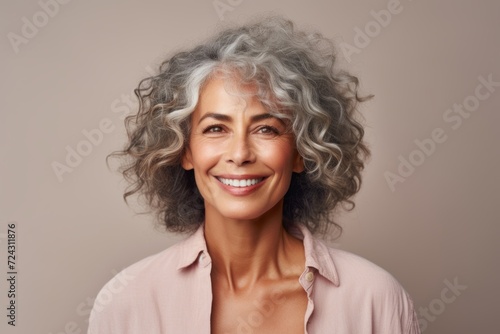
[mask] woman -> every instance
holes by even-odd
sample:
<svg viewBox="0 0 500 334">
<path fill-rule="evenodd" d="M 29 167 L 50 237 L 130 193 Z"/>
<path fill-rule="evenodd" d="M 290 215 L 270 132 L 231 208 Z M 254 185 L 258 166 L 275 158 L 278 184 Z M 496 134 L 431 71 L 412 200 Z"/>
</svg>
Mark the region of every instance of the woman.
<svg viewBox="0 0 500 334">
<path fill-rule="evenodd" d="M 377 266 L 355 255 L 328 247 L 312 234 L 324 235 L 340 228 L 333 220 L 332 212 L 343 203 L 354 206 L 350 199 L 359 189 L 364 158 L 370 153 L 363 142 L 363 128 L 355 119 L 356 103 L 364 100 L 357 95 L 357 78 L 334 68 L 335 59 L 330 43 L 320 35 L 295 30 L 291 22 L 278 18 L 269 18 L 257 23 L 224 31 L 205 43 L 187 52 L 177 53 L 161 65 L 158 75 L 143 80 L 136 91 L 140 104 L 139 114 L 126 120 L 130 143 L 118 154 L 130 158 L 121 170 L 133 186 L 123 197 L 137 193 L 143 196 L 169 231 L 191 233 L 186 240 L 129 267 L 123 273 L 129 280 L 120 280 L 119 275 L 108 283 L 99 294 L 90 318 L 89 333 L 420 333 L 410 297 L 392 276 Z"/>
</svg>

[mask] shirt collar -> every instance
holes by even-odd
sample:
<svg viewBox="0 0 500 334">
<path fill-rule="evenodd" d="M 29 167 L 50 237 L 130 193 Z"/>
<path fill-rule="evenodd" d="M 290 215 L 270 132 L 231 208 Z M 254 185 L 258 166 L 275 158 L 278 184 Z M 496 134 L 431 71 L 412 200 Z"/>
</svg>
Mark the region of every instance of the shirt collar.
<svg viewBox="0 0 500 334">
<path fill-rule="evenodd" d="M 202 224 L 194 233 L 184 240 L 178 244 L 180 251 L 177 268 L 178 270 L 183 269 L 189 266 L 195 262 L 201 253 L 206 252 L 204 253 L 208 254 L 207 248 L 204 236 L 204 224 Z"/>
<path fill-rule="evenodd" d="M 313 237 L 308 228 L 301 224 L 297 224 L 290 229 L 290 233 L 303 241 L 306 261 L 305 266 L 315 268 L 320 274 L 331 282 L 336 286 L 339 286 L 339 280 L 332 256 L 328 247 L 321 241 Z M 204 236 L 204 224 L 202 224 L 193 234 L 178 244 L 180 251 L 177 268 L 178 270 L 186 268 L 193 264 L 197 260 L 201 253 L 208 253 L 206 243 Z"/>
<path fill-rule="evenodd" d="M 290 233 L 298 238 L 303 240 L 306 261 L 305 266 L 315 268 L 319 273 L 321 275 L 327 279 L 336 286 L 340 286 L 339 277 L 335 266 L 333 257 L 328 246 L 325 245 L 321 240 L 314 238 L 308 228 L 300 223 L 291 227 L 289 231 Z"/>
</svg>

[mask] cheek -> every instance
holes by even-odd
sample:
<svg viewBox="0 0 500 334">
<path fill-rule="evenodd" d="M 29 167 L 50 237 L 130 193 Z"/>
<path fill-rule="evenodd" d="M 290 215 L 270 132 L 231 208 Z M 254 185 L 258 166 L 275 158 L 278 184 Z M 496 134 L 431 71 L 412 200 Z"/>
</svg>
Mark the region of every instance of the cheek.
<svg viewBox="0 0 500 334">
<path fill-rule="evenodd" d="M 193 141 L 191 150 L 192 154 L 192 159 L 195 165 L 199 168 L 207 168 L 212 164 L 219 159 L 220 154 L 221 150 L 219 146 L 212 143 L 208 144 L 203 141 Z"/>
<path fill-rule="evenodd" d="M 275 170 L 292 170 L 293 166 L 292 164 L 294 160 L 295 152 L 292 146 L 287 142 L 278 142 L 273 145 L 263 145 L 261 152 L 261 156 L 268 164 L 273 166 Z"/>
</svg>

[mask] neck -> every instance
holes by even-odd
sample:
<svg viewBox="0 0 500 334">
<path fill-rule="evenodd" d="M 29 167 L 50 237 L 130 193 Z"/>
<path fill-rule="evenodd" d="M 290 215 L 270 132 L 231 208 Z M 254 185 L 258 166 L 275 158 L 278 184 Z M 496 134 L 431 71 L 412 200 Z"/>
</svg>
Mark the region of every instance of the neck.
<svg viewBox="0 0 500 334">
<path fill-rule="evenodd" d="M 302 242 L 287 233 L 282 224 L 282 207 L 278 206 L 257 219 L 249 220 L 237 220 L 221 217 L 207 210 L 205 214 L 205 236 L 209 253 L 212 259 L 212 277 L 222 283 L 228 289 L 234 292 L 252 289 L 260 280 L 279 279 L 292 275 L 301 275 L 305 262 Z"/>
</svg>

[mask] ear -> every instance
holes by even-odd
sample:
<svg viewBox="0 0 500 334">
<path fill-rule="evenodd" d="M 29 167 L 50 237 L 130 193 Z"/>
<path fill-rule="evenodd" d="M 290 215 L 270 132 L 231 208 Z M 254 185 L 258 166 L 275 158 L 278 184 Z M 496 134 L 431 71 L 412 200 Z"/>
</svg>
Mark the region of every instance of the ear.
<svg viewBox="0 0 500 334">
<path fill-rule="evenodd" d="M 194 169 L 194 167 L 192 161 L 192 155 L 190 150 L 189 147 L 187 147 L 182 157 L 181 164 L 182 167 L 186 170 L 190 170 Z"/>
<path fill-rule="evenodd" d="M 297 151 L 293 163 L 293 167 L 292 171 L 296 173 L 300 173 L 304 171 L 305 169 L 304 162 L 302 157 Z"/>
</svg>

